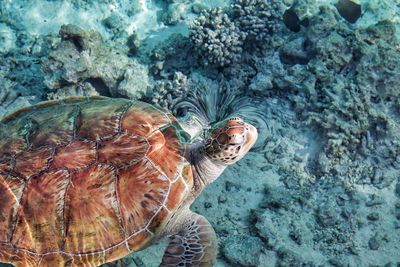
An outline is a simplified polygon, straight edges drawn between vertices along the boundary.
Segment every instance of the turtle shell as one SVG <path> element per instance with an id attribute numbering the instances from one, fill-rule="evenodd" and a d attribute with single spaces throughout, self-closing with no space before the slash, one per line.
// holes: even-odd
<path id="1" fill-rule="evenodd" d="M 0 125 L 0 261 L 22 266 L 93 266 L 112 261 L 145 247 L 161 229 L 185 198 L 193 184 L 193 179 L 190 165 L 183 156 L 184 151 L 180 127 L 173 116 L 147 103 L 122 99 L 91 97 L 46 102 L 19 111 L 4 119 Z"/>

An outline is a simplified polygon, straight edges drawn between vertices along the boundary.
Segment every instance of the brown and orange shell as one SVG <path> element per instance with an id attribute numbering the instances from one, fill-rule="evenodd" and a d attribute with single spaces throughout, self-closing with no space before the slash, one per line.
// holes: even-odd
<path id="1" fill-rule="evenodd" d="M 187 196 L 193 184 L 191 166 L 183 157 L 184 147 L 180 139 L 180 128 L 173 116 L 149 104 L 129 100 L 93 97 L 89 98 L 75 98 L 58 101 L 47 102 L 19 111 L 4 119 L 0 124 L 0 262 L 7 262 L 19 266 L 87 266 L 98 265 L 118 259 L 146 246 Z"/>

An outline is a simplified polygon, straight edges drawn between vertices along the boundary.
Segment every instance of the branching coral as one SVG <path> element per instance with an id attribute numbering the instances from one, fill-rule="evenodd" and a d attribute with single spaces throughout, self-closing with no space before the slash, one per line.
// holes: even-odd
<path id="1" fill-rule="evenodd" d="M 241 58 L 244 42 L 251 43 L 255 41 L 258 44 L 264 41 L 279 29 L 280 13 L 279 1 L 255 0 L 235 0 L 232 6 L 232 12 L 227 13 L 218 8 L 203 11 L 200 15 L 194 22 L 190 33 L 190 37 L 199 55 L 203 58 L 205 65 L 209 65 L 226 66 L 238 61 Z"/>
<path id="2" fill-rule="evenodd" d="M 217 8 L 203 11 L 198 18 L 194 22 L 190 34 L 190 38 L 193 43 L 195 48 L 201 56 L 205 65 L 210 65 L 225 66 L 237 61 L 240 59 L 242 52 L 242 48 L 245 35 L 225 13 L 221 9 Z"/>
<path id="3" fill-rule="evenodd" d="M 247 40 L 251 40 L 262 41 L 267 37 L 274 33 L 278 30 L 281 14 L 279 14 L 279 2 L 271 0 L 234 0 L 232 7 L 232 19 L 240 29 L 246 36 Z"/>

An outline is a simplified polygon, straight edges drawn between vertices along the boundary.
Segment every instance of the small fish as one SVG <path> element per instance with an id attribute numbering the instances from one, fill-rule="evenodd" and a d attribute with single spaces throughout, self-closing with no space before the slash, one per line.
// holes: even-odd
<path id="1" fill-rule="evenodd" d="M 301 28 L 301 25 L 307 27 L 309 23 L 308 18 L 301 20 L 299 18 L 295 11 L 291 8 L 289 8 L 284 12 L 283 17 L 284 24 L 285 24 L 287 28 L 294 32 L 299 32 Z"/>
<path id="2" fill-rule="evenodd" d="M 335 5 L 340 15 L 350 23 L 355 23 L 361 15 L 361 5 L 349 0 L 339 0 L 339 2 Z"/>

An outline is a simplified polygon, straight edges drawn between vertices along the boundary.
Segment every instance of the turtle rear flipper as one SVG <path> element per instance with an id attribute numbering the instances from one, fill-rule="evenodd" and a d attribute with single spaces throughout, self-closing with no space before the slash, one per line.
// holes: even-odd
<path id="1" fill-rule="evenodd" d="M 186 217 L 185 223 L 182 226 L 181 232 L 180 230 L 178 234 L 170 236 L 169 244 L 165 251 L 160 267 L 184 266 L 203 267 L 211 267 L 215 263 L 216 257 L 216 236 L 214 230 L 208 221 L 202 216 L 192 212 L 190 212 Z"/>

